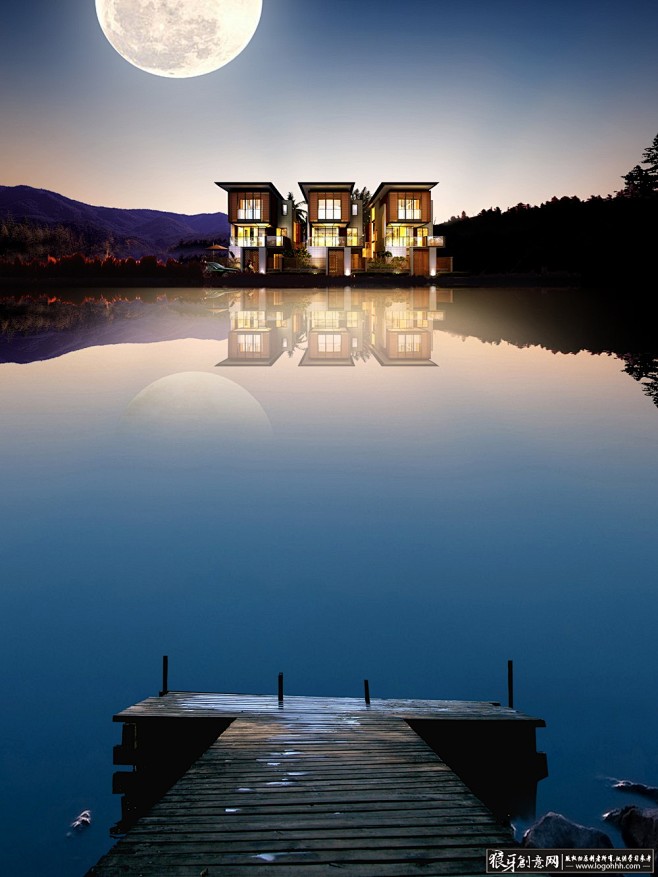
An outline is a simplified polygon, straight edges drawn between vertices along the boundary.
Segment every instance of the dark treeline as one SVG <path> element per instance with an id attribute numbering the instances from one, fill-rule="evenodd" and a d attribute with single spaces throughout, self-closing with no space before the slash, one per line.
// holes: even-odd
<path id="1" fill-rule="evenodd" d="M 453 256 L 455 270 L 479 274 L 564 272 L 579 275 L 586 285 L 610 285 L 629 278 L 642 278 L 653 273 L 654 240 L 658 217 L 658 134 L 651 145 L 644 150 L 641 162 L 621 177 L 624 182 L 623 190 L 607 197 L 593 196 L 583 202 L 577 197 L 555 197 L 539 206 L 519 204 L 503 212 L 498 207 L 482 211 L 477 217 L 451 217 L 449 222 L 435 226 L 435 233 L 446 235 L 449 255 Z"/>
<path id="2" fill-rule="evenodd" d="M 555 198 L 539 206 L 520 204 L 503 212 L 498 208 L 482 211 L 478 216 L 455 219 L 435 227 L 435 233 L 445 235 L 448 254 L 453 256 L 455 271 L 479 274 L 491 274 L 563 272 L 580 276 L 584 282 L 594 285 L 613 282 L 625 277 L 643 277 L 653 262 L 655 229 L 658 223 L 658 195 L 631 197 L 622 194 L 614 197 L 593 197 L 585 201 L 575 197 Z"/>
<path id="3" fill-rule="evenodd" d="M 580 289 L 473 289 L 455 290 L 453 303 L 447 310 L 445 329 L 452 334 L 478 338 L 486 343 L 497 344 L 505 342 L 518 347 L 541 347 L 554 353 L 574 354 L 586 351 L 596 355 L 609 355 L 618 358 L 623 366 L 621 370 L 641 384 L 643 392 L 658 406 L 658 341 L 647 303 L 646 284 L 641 286 L 625 284 L 596 290 Z"/>
<path id="4" fill-rule="evenodd" d="M 25 261 L 18 258 L 0 262 L 0 281 L 16 281 L 46 283 L 58 283 L 110 285 L 137 285 L 146 283 L 167 286 L 179 285 L 200 286 L 203 275 L 203 266 L 200 260 L 179 261 L 169 258 L 165 263 L 154 256 L 145 256 L 137 260 L 133 258 L 119 259 L 112 257 L 87 257 L 77 252 L 61 258 L 48 257 L 44 260 Z"/>
<path id="5" fill-rule="evenodd" d="M 0 220 L 0 259 L 5 260 L 43 260 L 52 257 L 59 258 L 81 252 L 85 253 L 89 256 L 106 256 L 115 244 L 114 239 L 100 233 L 98 229 L 88 226 L 64 224 L 45 224 L 26 219 L 19 220 L 9 217 Z"/>

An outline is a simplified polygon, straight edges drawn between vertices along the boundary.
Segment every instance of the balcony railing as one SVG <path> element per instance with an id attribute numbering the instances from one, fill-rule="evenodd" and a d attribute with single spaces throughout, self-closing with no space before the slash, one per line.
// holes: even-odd
<path id="1" fill-rule="evenodd" d="M 233 246 L 249 248 L 252 247 L 262 247 L 266 246 L 266 235 L 260 235 L 253 237 L 230 237 L 230 245 Z"/>
<path id="2" fill-rule="evenodd" d="M 445 241 L 442 236 L 436 237 L 424 237 L 385 237 L 384 242 L 387 247 L 445 247 Z"/>
<path id="3" fill-rule="evenodd" d="M 321 235 L 319 236 L 312 236 L 307 242 L 307 246 L 314 247 L 363 247 L 363 237 L 358 236 L 354 237 L 336 236 Z"/>
<path id="4" fill-rule="evenodd" d="M 443 247 L 445 244 L 443 236 L 432 237 L 424 236 L 387 237 L 385 239 L 385 247 L 421 247 L 432 246 Z"/>
<path id="5" fill-rule="evenodd" d="M 276 235 L 272 236 L 268 235 L 266 238 L 266 246 L 271 247 L 284 247 L 284 236 L 280 235 Z"/>

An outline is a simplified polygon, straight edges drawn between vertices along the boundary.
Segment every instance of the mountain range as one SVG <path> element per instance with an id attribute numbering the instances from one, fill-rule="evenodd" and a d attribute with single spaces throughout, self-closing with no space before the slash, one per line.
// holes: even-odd
<path id="1" fill-rule="evenodd" d="M 73 200 L 57 193 L 24 185 L 14 186 L 0 186 L 0 221 L 8 219 L 43 227 L 63 226 L 80 235 L 87 244 L 109 242 L 113 254 L 120 257 L 131 256 L 138 258 L 144 255 L 175 256 L 186 250 L 185 244 L 197 240 L 216 240 L 228 236 L 228 220 L 226 214 L 221 212 L 189 215 L 149 209 L 126 209 L 94 206 Z"/>

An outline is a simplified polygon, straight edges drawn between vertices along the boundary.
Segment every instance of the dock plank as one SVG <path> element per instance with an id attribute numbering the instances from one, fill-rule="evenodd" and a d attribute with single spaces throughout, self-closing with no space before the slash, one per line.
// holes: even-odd
<path id="1" fill-rule="evenodd" d="M 116 715 L 116 721 L 146 720 L 150 717 L 229 716 L 236 719 L 161 800 L 88 872 L 88 876 L 197 877 L 207 868 L 208 877 L 251 877 L 274 865 L 277 877 L 322 877 L 342 871 L 355 877 L 404 877 L 408 875 L 485 874 L 485 847 L 512 844 L 511 830 L 501 824 L 404 720 L 410 717 L 481 718 L 543 723 L 494 705 L 444 701 L 372 701 L 370 707 L 353 699 L 287 698 L 283 707 L 273 698 L 177 692 L 161 698 L 151 698 Z"/>

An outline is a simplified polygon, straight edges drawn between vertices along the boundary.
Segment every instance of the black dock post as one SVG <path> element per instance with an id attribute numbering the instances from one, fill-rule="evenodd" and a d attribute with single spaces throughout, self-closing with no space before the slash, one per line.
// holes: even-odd
<path id="1" fill-rule="evenodd" d="M 514 707 L 514 683 L 513 664 L 513 660 L 508 660 L 508 707 L 512 710 Z"/>
<path id="2" fill-rule="evenodd" d="M 164 696 L 168 694 L 168 656 L 164 655 L 162 659 L 162 689 L 159 693 L 160 697 Z"/>
<path id="3" fill-rule="evenodd" d="M 370 695 L 369 682 L 366 678 L 364 681 L 364 693 L 365 701 L 366 705 L 370 705 Z"/>
<path id="4" fill-rule="evenodd" d="M 283 704 L 284 699 L 283 678 L 283 674 L 281 671 L 278 675 L 278 700 L 279 704 Z"/>

